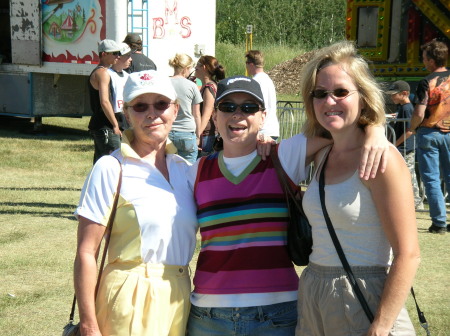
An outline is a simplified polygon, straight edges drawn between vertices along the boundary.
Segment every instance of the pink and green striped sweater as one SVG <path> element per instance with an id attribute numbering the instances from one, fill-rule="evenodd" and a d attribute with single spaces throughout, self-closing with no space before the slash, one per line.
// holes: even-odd
<path id="1" fill-rule="evenodd" d="M 263 162 L 258 155 L 239 177 L 235 177 L 227 170 L 220 152 L 201 159 L 198 170 L 194 193 L 197 204 L 197 217 L 200 225 L 201 245 L 194 282 L 195 287 L 194 292 L 200 294 L 231 294 L 284 292 L 297 290 L 298 278 L 286 249 L 287 207 L 282 189 L 278 181 L 275 169 L 270 158 Z"/>

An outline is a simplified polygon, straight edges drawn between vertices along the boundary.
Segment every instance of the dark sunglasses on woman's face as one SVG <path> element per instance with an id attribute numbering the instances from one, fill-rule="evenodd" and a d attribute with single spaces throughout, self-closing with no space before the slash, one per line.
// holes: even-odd
<path id="1" fill-rule="evenodd" d="M 321 99 L 325 98 L 329 94 L 335 99 L 343 99 L 350 95 L 352 92 L 356 92 L 358 90 L 350 90 L 342 88 L 338 88 L 333 90 L 329 90 L 317 89 L 312 91 L 311 94 L 312 97 L 317 99 Z"/>
<path id="2" fill-rule="evenodd" d="M 137 103 L 134 105 L 130 106 L 128 106 L 134 110 L 132 111 L 139 113 L 147 111 L 149 109 L 150 105 L 153 105 L 155 109 L 160 111 L 164 111 L 168 109 L 170 104 L 174 104 L 169 102 L 163 101 L 159 101 L 153 104 L 143 103 Z"/>
<path id="3" fill-rule="evenodd" d="M 114 51 L 116 52 L 110 52 L 109 54 L 113 55 L 114 56 L 121 56 L 121 53 L 118 51 Z"/>
<path id="4" fill-rule="evenodd" d="M 228 113 L 232 113 L 236 111 L 238 107 L 239 107 L 242 112 L 250 114 L 255 113 L 261 110 L 260 106 L 258 104 L 254 103 L 244 103 L 239 105 L 231 102 L 223 102 L 225 103 L 220 103 L 215 107 L 222 112 Z"/>

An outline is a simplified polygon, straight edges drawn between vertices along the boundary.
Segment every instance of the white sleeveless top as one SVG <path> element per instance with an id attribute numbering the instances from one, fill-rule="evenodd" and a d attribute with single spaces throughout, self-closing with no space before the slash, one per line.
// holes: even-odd
<path id="1" fill-rule="evenodd" d="M 111 104 L 113 107 L 115 113 L 122 112 L 123 110 L 123 91 L 125 83 L 129 75 L 126 71 L 122 71 L 123 76 L 119 75 L 116 71 L 111 68 L 108 69 L 111 78 L 110 85 L 110 90 Z"/>
<path id="2" fill-rule="evenodd" d="M 349 264 L 356 266 L 376 266 L 389 267 L 391 262 L 392 250 L 383 229 L 369 189 L 360 180 L 357 170 L 351 177 L 341 183 L 325 185 L 325 201 L 327 211 Z M 342 266 L 327 227 L 323 214 L 320 202 L 318 176 L 315 175 L 303 197 L 303 207 L 312 227 L 313 243 L 313 250 L 310 256 L 310 262 L 324 266 Z"/>

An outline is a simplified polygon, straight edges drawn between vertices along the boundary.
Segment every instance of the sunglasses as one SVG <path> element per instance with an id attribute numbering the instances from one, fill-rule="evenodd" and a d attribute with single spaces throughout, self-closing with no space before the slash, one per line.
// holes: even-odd
<path id="1" fill-rule="evenodd" d="M 109 54 L 116 56 L 121 56 L 121 55 L 120 51 L 116 51 L 114 52 L 109 52 Z"/>
<path id="2" fill-rule="evenodd" d="M 345 98 L 354 92 L 359 91 L 357 90 L 350 90 L 342 88 L 337 88 L 339 89 L 329 90 L 317 89 L 312 91 L 311 94 L 312 97 L 317 99 L 321 99 L 325 98 L 329 94 L 335 99 L 343 99 Z"/>
<path id="3" fill-rule="evenodd" d="M 242 112 L 250 114 L 255 113 L 261 110 L 261 108 L 258 104 L 254 103 L 244 103 L 239 105 L 234 103 L 228 102 L 223 102 L 225 103 L 220 103 L 215 107 L 222 112 L 228 113 L 232 113 L 236 111 L 238 107 L 239 107 Z"/>
<path id="4" fill-rule="evenodd" d="M 144 112 L 148 110 L 150 105 L 152 105 L 156 110 L 163 111 L 167 110 L 169 108 L 170 104 L 175 104 L 173 103 L 163 101 L 159 101 L 153 104 L 143 103 L 136 103 L 135 105 L 129 106 L 129 107 L 133 109 L 134 112 L 140 113 Z"/>

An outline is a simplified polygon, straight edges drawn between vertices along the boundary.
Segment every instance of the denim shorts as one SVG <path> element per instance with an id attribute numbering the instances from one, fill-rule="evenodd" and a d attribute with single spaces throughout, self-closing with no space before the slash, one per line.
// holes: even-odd
<path id="1" fill-rule="evenodd" d="M 205 308 L 192 305 L 188 322 L 187 333 L 188 336 L 224 336 L 230 335 L 249 336 L 294 336 L 297 319 L 297 301 L 291 301 L 277 304 L 253 307 L 227 308 Z"/>

